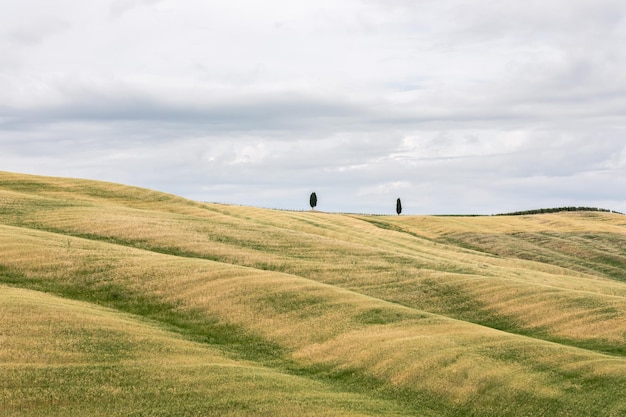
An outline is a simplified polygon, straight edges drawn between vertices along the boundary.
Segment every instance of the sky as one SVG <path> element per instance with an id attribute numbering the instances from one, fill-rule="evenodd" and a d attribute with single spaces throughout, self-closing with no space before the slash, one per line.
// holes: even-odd
<path id="1" fill-rule="evenodd" d="M 550 207 L 587 206 L 626 212 L 626 4 L 623 0 L 301 0 L 203 0 L 0 0 L 0 171 L 111 181 L 154 189 L 201 201 L 293 210 L 309 210 L 309 194 L 316 191 L 319 211 L 382 214 L 395 214 L 396 198 L 402 199 L 403 214 L 491 214 Z"/>

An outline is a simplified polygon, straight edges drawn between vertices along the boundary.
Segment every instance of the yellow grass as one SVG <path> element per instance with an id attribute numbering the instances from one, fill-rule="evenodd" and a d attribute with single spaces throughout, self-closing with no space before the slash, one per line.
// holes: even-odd
<path id="1" fill-rule="evenodd" d="M 113 284 L 131 294 L 146 294 L 164 305 L 176 306 L 172 314 L 231 325 L 279 349 L 272 369 L 223 356 L 228 354 L 160 332 L 163 340 L 155 336 L 156 329 L 140 322 L 149 339 L 135 332 L 136 319 L 122 315 L 111 328 L 106 323 L 113 311 L 54 298 L 67 312 L 68 326 L 90 326 L 111 331 L 134 347 L 112 362 L 148 367 L 163 348 L 169 351 L 160 361 L 193 365 L 198 354 L 249 369 L 256 366 L 271 374 L 293 368 L 312 377 L 316 385 L 324 374 L 355 389 L 371 401 L 367 408 L 350 412 L 391 414 L 403 412 L 425 415 L 493 415 L 575 415 L 580 409 L 616 416 L 626 411 L 626 403 L 615 394 L 626 388 L 626 283 L 588 267 L 562 265 L 488 253 L 457 245 L 451 239 L 478 235 L 495 247 L 517 233 L 547 233 L 555 255 L 571 257 L 577 233 L 622 237 L 626 232 L 624 216 L 603 213 L 508 217 L 375 217 L 304 212 L 287 212 L 191 202 L 173 196 L 111 184 L 0 173 L 0 266 L 14 276 L 10 284 L 69 291 L 73 286 L 101 291 Z M 47 348 L 24 350 L 45 322 L 55 323 L 65 318 L 45 308 L 24 329 L 20 345 L 7 350 L 7 362 L 37 364 L 97 362 L 64 348 L 55 350 L 51 337 L 40 338 Z M 346 413 L 345 396 L 340 396 L 333 412 Z M 272 397 L 273 412 L 287 416 L 294 408 L 279 408 Z M 571 234 L 562 252 L 557 251 L 563 234 Z M 619 259 L 622 248 L 607 248 Z M 80 308 L 89 323 L 78 321 Z M 38 351 L 56 353 L 40 358 Z"/>
<path id="2" fill-rule="evenodd" d="M 136 413 L 147 415 L 274 415 L 278 412 L 285 415 L 358 415 L 403 414 L 401 409 L 384 400 L 374 400 L 358 395 L 338 393 L 323 384 L 284 374 L 250 363 L 227 359 L 222 353 L 207 346 L 187 341 L 154 325 L 117 312 L 36 292 L 0 286 L 0 339 L 2 346 L 0 353 L 0 412 L 3 416 L 24 415 L 129 415 Z"/>

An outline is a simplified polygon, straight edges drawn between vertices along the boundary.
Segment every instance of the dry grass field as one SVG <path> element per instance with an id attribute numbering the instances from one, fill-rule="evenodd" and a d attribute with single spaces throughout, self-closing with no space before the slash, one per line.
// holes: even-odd
<path id="1" fill-rule="evenodd" d="M 115 184 L 0 172 L 0 416 L 76 415 L 190 416 L 201 415 L 324 415 L 505 416 L 626 416 L 626 234 L 626 216 L 611 213 L 575 212 L 522 216 L 473 217 L 375 216 L 284 211 L 194 202 L 162 193 Z"/>

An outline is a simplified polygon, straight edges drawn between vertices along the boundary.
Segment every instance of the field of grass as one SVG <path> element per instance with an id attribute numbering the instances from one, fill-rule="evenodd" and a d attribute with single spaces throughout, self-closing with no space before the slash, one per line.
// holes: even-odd
<path id="1" fill-rule="evenodd" d="M 153 191 L 93 181 L 0 173 L 0 415 L 125 415 L 148 416 L 238 415 L 601 416 L 626 416 L 626 216 L 612 213 L 571 212 L 525 216 L 470 217 L 378 216 L 281 211 L 195 202 Z"/>

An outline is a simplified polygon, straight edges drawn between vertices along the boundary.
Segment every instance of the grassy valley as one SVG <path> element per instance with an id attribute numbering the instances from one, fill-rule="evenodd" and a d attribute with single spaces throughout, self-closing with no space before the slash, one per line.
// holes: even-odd
<path id="1" fill-rule="evenodd" d="M 194 202 L 159 192 L 103 182 L 0 173 L 0 415 L 17 416 L 61 415 L 188 416 L 202 415 L 455 416 L 624 416 L 626 407 L 626 216 L 607 212 L 569 212 L 534 215 L 479 217 L 377 216 L 284 211 Z"/>

